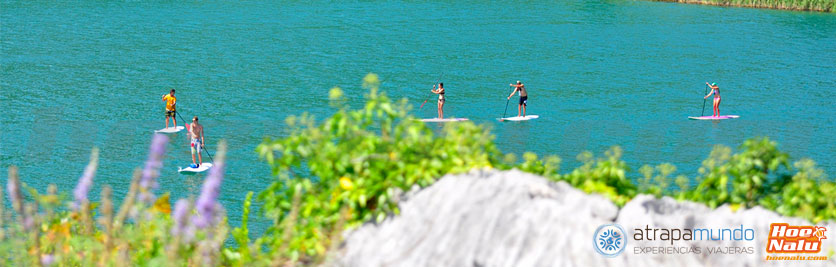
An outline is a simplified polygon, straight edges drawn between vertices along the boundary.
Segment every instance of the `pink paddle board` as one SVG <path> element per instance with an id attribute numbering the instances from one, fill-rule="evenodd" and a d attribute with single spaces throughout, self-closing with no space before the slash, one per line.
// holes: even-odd
<path id="1" fill-rule="evenodd" d="M 687 118 L 694 120 L 716 120 L 735 119 L 741 117 L 737 115 L 722 115 L 717 117 L 711 116 L 689 117 Z"/>

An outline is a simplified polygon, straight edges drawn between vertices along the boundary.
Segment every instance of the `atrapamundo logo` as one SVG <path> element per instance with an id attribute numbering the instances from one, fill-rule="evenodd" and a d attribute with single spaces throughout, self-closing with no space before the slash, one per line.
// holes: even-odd
<path id="1" fill-rule="evenodd" d="M 791 226 L 786 223 L 772 223 L 770 226 L 769 236 L 767 242 L 767 253 L 819 253 L 821 250 L 821 240 L 826 239 L 825 232 L 827 231 L 826 227 L 812 226 Z"/>
<path id="2" fill-rule="evenodd" d="M 626 246 L 627 240 L 625 237 L 625 232 L 621 226 L 617 224 L 606 224 L 600 226 L 595 232 L 593 238 L 593 244 L 597 252 L 602 255 L 608 257 L 614 257 L 623 252 Z"/>

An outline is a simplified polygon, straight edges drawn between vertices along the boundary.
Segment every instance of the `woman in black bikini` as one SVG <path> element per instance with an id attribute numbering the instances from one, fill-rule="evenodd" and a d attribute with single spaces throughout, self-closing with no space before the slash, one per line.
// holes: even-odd
<path id="1" fill-rule="evenodd" d="M 445 100 L 445 90 L 443 87 L 443 83 L 439 83 L 438 86 L 438 90 L 434 84 L 433 89 L 431 92 L 439 95 L 438 102 L 438 117 L 439 119 L 443 119 L 443 108 Z"/>

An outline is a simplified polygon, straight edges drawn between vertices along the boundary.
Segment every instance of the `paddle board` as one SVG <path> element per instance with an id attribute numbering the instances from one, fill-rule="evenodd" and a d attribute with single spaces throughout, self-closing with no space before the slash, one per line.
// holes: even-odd
<path id="1" fill-rule="evenodd" d="M 449 122 L 466 121 L 469 119 L 465 118 L 448 118 L 442 119 L 436 118 L 432 118 L 430 119 L 420 119 L 420 121 L 427 122 Z"/>
<path id="2" fill-rule="evenodd" d="M 539 115 L 527 115 L 523 117 L 519 116 L 512 117 L 500 118 L 497 120 L 502 121 L 523 121 L 535 119 L 539 118 Z"/>
<path id="3" fill-rule="evenodd" d="M 737 115 L 722 115 L 717 117 L 711 116 L 707 116 L 694 117 L 692 116 L 687 118 L 694 120 L 716 120 L 733 119 L 741 117 Z"/>
<path id="4" fill-rule="evenodd" d="M 183 126 L 178 126 L 176 127 L 169 127 L 158 130 L 155 130 L 156 133 L 176 133 L 186 128 Z"/>
<path id="5" fill-rule="evenodd" d="M 213 166 L 212 163 L 202 163 L 198 168 L 194 168 L 190 167 L 184 168 L 178 167 L 178 172 L 183 173 L 198 173 L 203 172 L 209 169 Z"/>

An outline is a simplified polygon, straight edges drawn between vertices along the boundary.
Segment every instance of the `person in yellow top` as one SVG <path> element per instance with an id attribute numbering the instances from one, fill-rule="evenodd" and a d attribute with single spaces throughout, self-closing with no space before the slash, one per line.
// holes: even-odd
<path id="1" fill-rule="evenodd" d="M 175 128 L 177 127 L 176 114 L 176 103 L 175 90 L 171 89 L 169 94 L 162 95 L 162 100 L 166 102 L 166 109 L 165 113 L 166 123 L 166 128 L 170 127 L 169 126 L 169 116 L 172 120 Z"/>

